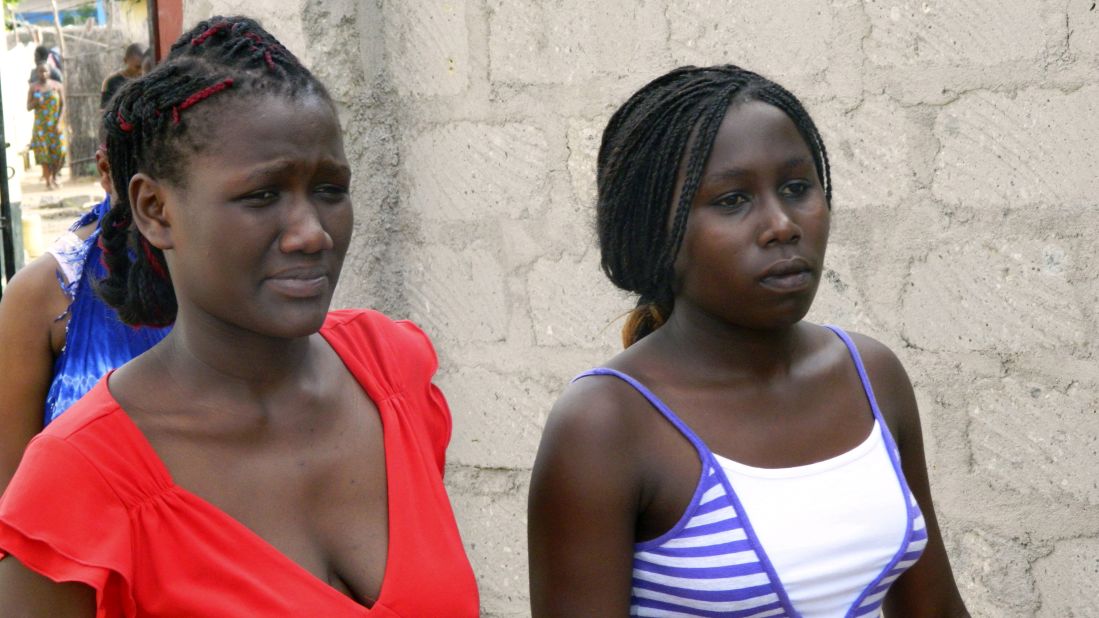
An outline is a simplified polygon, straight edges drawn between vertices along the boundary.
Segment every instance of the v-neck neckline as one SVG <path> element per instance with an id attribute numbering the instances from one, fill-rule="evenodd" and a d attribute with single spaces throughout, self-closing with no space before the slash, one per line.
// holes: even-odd
<path id="1" fill-rule="evenodd" d="M 101 383 L 123 420 L 123 424 L 145 459 L 152 464 L 158 476 L 167 486 L 167 490 L 174 492 L 197 504 L 233 528 L 272 559 L 300 576 L 325 594 L 365 617 L 370 615 L 380 606 L 384 607 L 384 601 L 389 584 L 394 546 L 392 496 L 394 487 L 391 481 L 393 477 L 386 445 L 388 441 L 387 416 L 382 407 L 387 398 L 373 381 L 366 376 L 357 374 L 347 363 L 337 346 L 333 345 L 322 329 L 319 333 L 376 408 L 382 428 L 383 440 L 383 454 L 386 469 L 387 551 L 382 580 L 377 597 L 369 608 L 352 597 L 344 594 L 291 558 L 242 522 L 211 502 L 177 484 L 164 462 L 141 430 L 109 390 L 109 379 L 115 370 L 106 373 Z"/>

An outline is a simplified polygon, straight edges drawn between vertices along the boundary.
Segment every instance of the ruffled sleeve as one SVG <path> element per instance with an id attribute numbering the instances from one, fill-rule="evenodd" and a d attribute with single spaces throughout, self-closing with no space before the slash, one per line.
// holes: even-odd
<path id="1" fill-rule="evenodd" d="M 94 465 L 75 447 L 63 439 L 49 435 L 40 435 L 31 442 L 15 475 L 0 501 L 0 550 L 16 558 L 26 567 L 55 581 L 84 583 L 97 591 L 97 617 L 133 616 L 135 611 L 129 585 L 132 563 L 129 519 L 127 509 Z"/>
<path id="2" fill-rule="evenodd" d="M 452 418 L 446 399 L 439 388 L 432 381 L 438 367 L 438 361 L 434 346 L 426 334 L 416 324 L 403 320 L 396 322 L 406 343 L 406 374 L 408 378 L 408 387 L 412 395 L 423 397 L 426 407 L 424 422 L 440 473 L 444 472 L 447 448 L 452 434 Z"/>

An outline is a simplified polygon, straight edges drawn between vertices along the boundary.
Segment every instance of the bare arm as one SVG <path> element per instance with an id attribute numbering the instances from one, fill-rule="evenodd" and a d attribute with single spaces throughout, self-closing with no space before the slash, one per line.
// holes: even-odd
<path id="1" fill-rule="evenodd" d="M 7 486 L 30 439 L 42 429 L 44 404 L 52 376 L 54 355 L 51 340 L 51 331 L 56 316 L 64 311 L 68 301 L 61 289 L 56 277 L 57 262 L 48 254 L 38 258 L 19 271 L 6 288 L 0 304 L 0 411 L 0 493 Z"/>
<path id="2" fill-rule="evenodd" d="M 34 95 L 35 91 L 33 84 L 28 87 L 27 101 L 26 106 L 27 111 L 33 111 L 35 107 Z"/>
<path id="3" fill-rule="evenodd" d="M 28 569 L 10 555 L 0 561 L 0 607 L 3 607 L 3 615 L 8 618 L 90 618 L 96 614 L 96 602 L 94 590 L 86 585 L 77 583 L 57 583 Z"/>
<path id="4" fill-rule="evenodd" d="M 545 429 L 533 471 L 529 502 L 528 532 L 532 615 L 536 618 L 563 618 L 628 616 L 629 610 L 633 547 L 640 492 L 639 468 L 629 431 L 622 426 L 616 405 L 599 388 L 598 380 L 590 379 L 573 384 L 555 406 Z"/>
<path id="5" fill-rule="evenodd" d="M 916 399 L 908 376 L 900 362 L 887 347 L 871 339 L 859 336 L 856 340 L 865 362 L 879 403 L 884 410 L 889 407 L 892 429 L 901 453 L 902 468 L 908 484 L 915 497 L 924 516 L 928 535 L 928 541 L 922 557 L 893 584 L 884 602 L 885 614 L 890 618 L 956 617 L 961 618 L 970 616 L 956 584 L 938 525 L 931 496 L 922 439 L 922 431 Z"/>

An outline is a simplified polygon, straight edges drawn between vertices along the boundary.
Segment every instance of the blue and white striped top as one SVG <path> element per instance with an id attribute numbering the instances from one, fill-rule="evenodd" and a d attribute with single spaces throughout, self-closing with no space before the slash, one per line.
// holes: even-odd
<path id="1" fill-rule="evenodd" d="M 703 465 L 701 479 L 683 517 L 673 528 L 658 538 L 635 545 L 630 616 L 667 617 L 800 618 L 756 534 L 740 500 L 715 455 L 660 399 L 632 377 L 608 368 L 597 368 L 577 376 L 604 375 L 620 378 L 637 390 L 695 446 Z M 907 519 L 904 536 L 892 559 L 862 591 L 845 614 L 849 617 L 879 616 L 882 602 L 891 584 L 920 557 L 927 540 L 924 519 L 901 471 L 898 450 L 881 415 L 863 364 L 852 341 L 841 329 L 829 327 L 845 342 L 852 357 L 884 441 L 898 482 L 907 502 Z"/>

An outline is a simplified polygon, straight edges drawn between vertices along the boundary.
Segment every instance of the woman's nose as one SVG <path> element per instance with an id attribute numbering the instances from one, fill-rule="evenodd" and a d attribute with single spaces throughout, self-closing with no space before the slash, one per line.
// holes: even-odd
<path id="1" fill-rule="evenodd" d="M 282 252 L 287 253 L 299 252 L 306 253 L 315 253 L 333 248 L 333 239 L 324 226 L 317 207 L 307 199 L 299 198 L 291 205 L 287 217 L 284 229 L 279 240 L 279 247 Z"/>

